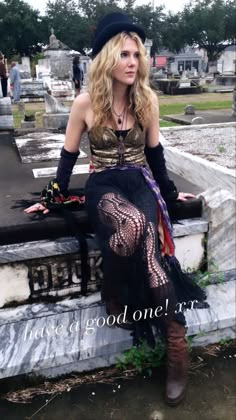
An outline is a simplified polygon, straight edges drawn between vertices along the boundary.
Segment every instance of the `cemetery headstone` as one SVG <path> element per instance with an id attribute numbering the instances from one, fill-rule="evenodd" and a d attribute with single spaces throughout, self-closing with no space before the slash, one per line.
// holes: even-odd
<path id="1" fill-rule="evenodd" d="M 65 107 L 64 104 L 59 101 L 59 100 L 47 93 L 46 92 L 44 96 L 45 100 L 45 106 L 46 112 L 43 116 L 43 124 L 44 128 L 49 129 L 47 128 L 60 129 L 64 129 L 66 128 L 69 117 L 69 112 L 70 112 L 69 108 Z"/>
<path id="2" fill-rule="evenodd" d="M 195 115 L 195 110 L 194 106 L 191 105 L 187 105 L 184 109 L 185 115 Z"/>
<path id="3" fill-rule="evenodd" d="M 14 124 L 11 105 L 11 99 L 8 97 L 4 97 L 6 98 L 0 98 L 0 131 L 11 130 L 15 129 L 14 128 Z"/>

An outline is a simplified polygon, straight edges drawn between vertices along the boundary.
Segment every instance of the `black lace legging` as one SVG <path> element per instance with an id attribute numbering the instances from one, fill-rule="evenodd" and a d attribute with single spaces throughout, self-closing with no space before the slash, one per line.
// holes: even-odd
<path id="1" fill-rule="evenodd" d="M 104 278 L 102 292 L 102 296 L 105 301 L 111 301 L 122 303 L 132 302 L 133 308 L 150 304 L 150 299 L 153 306 L 165 306 L 167 298 L 169 311 L 172 311 L 176 302 L 172 285 L 161 264 L 159 249 L 159 241 L 157 233 L 157 202 L 142 175 L 139 171 L 129 170 L 125 171 L 113 170 L 91 175 L 86 186 L 86 203 L 90 221 L 93 225 L 102 249 L 104 269 Z"/>

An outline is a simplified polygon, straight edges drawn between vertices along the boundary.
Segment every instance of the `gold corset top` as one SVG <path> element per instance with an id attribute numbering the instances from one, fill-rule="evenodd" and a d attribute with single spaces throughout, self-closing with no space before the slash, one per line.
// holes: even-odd
<path id="1" fill-rule="evenodd" d="M 109 167 L 124 165 L 146 165 L 146 161 L 144 152 L 145 142 L 145 131 L 139 124 L 137 120 L 136 120 L 134 125 L 128 132 L 124 138 L 117 136 L 116 132 L 110 128 L 106 127 L 92 127 L 88 134 L 94 169 L 97 172 L 101 171 Z"/>

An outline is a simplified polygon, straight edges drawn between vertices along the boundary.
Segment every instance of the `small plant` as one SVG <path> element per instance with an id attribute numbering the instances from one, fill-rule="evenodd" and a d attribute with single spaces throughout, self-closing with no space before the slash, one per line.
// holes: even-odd
<path id="1" fill-rule="evenodd" d="M 218 147 L 218 151 L 221 153 L 224 153 L 226 150 L 224 146 L 223 145 L 219 145 Z"/>
<path id="2" fill-rule="evenodd" d="M 194 336 L 186 336 L 186 340 L 188 345 L 188 349 L 190 353 L 192 350 L 192 345 Z"/>
<path id="3" fill-rule="evenodd" d="M 219 344 L 223 346 L 224 345 L 229 344 L 233 339 L 229 337 L 227 337 L 225 338 L 220 340 L 219 343 Z"/>
<path id="4" fill-rule="evenodd" d="M 159 341 L 153 349 L 148 345 L 146 341 L 142 340 L 138 346 L 134 346 L 129 350 L 124 352 L 122 360 L 118 358 L 116 359 L 117 361 L 116 366 L 118 369 L 125 370 L 129 368 L 133 368 L 139 373 L 145 373 L 151 376 L 152 374 L 152 369 L 160 366 L 163 358 L 164 358 L 166 350 L 166 346 L 163 342 Z"/>
<path id="5" fill-rule="evenodd" d="M 200 287 L 205 288 L 209 285 L 214 284 L 220 284 L 224 283 L 224 272 L 220 271 L 219 272 L 219 268 L 212 259 L 209 259 L 205 261 L 203 260 L 202 264 L 204 264 L 204 262 L 206 262 L 209 270 L 210 271 L 206 270 L 199 269 L 193 273 L 192 272 L 193 277 L 197 283 Z"/>

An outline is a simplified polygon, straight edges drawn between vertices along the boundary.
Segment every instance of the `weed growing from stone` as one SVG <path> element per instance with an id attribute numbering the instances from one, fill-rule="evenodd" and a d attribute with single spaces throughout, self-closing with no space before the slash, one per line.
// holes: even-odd
<path id="1" fill-rule="evenodd" d="M 131 348 L 123 353 L 123 359 L 116 358 L 116 366 L 118 369 L 125 370 L 131 368 L 133 368 L 139 373 L 147 374 L 148 376 L 152 376 L 152 369 L 160 366 L 165 355 L 166 351 L 166 346 L 162 341 L 158 341 L 155 347 L 153 348 L 150 347 L 145 340 L 142 340 L 140 344 Z"/>

